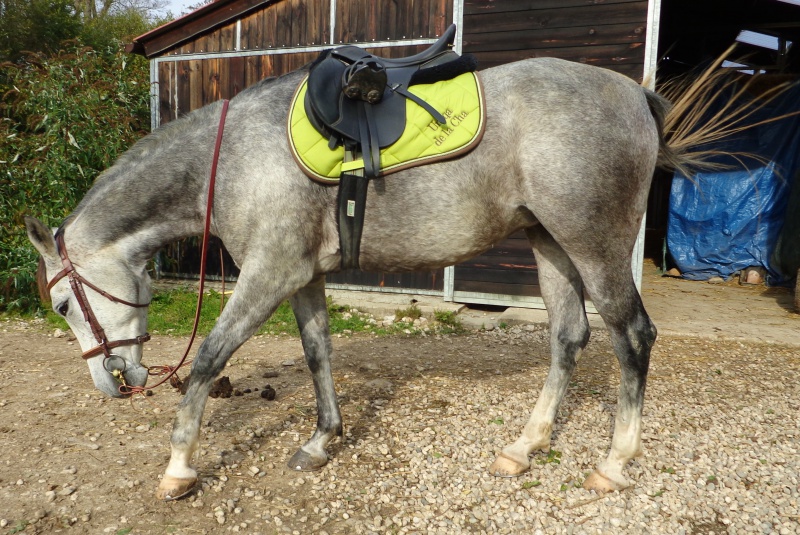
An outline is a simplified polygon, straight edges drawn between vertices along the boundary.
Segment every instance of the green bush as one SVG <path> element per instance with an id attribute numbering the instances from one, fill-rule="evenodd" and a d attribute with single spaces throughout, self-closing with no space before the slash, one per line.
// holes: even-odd
<path id="1" fill-rule="evenodd" d="M 145 59 L 120 52 L 102 54 L 74 42 L 56 55 L 31 54 L 18 63 L 6 63 L 0 66 L 0 228 L 0 311 L 34 312 L 38 305 L 35 281 L 37 254 L 27 240 L 22 219 L 24 215 L 32 215 L 55 227 L 69 214 L 93 183 L 99 173 L 111 165 L 118 156 L 149 130 L 149 69 Z"/>

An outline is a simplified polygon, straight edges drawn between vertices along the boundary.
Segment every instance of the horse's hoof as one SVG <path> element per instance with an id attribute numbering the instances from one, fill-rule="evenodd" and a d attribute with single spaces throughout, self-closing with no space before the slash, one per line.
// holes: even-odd
<path id="1" fill-rule="evenodd" d="M 583 488 L 587 490 L 593 490 L 599 494 L 603 494 L 616 491 L 621 491 L 631 486 L 631 483 L 626 480 L 621 482 L 612 480 L 595 469 L 588 477 L 587 477 L 583 484 Z"/>
<path id="2" fill-rule="evenodd" d="M 295 453 L 287 463 L 290 468 L 297 471 L 316 471 L 322 469 L 327 464 L 328 460 L 327 455 L 320 457 L 314 457 L 301 448 Z"/>
<path id="3" fill-rule="evenodd" d="M 177 478 L 164 475 L 156 492 L 157 499 L 165 501 L 173 501 L 185 497 L 193 491 L 197 482 L 197 478 Z"/>
<path id="4" fill-rule="evenodd" d="M 522 464 L 500 453 L 496 459 L 489 468 L 489 472 L 492 476 L 509 478 L 517 477 L 528 471 L 530 467 L 530 464 Z"/>

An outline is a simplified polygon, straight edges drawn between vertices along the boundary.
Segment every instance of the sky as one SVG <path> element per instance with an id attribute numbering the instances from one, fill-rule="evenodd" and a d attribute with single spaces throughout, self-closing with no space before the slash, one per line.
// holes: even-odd
<path id="1" fill-rule="evenodd" d="M 166 11 L 171 11 L 176 18 L 180 16 L 185 12 L 189 12 L 187 10 L 187 6 L 199 4 L 199 0 L 167 0 L 167 3 L 163 12 L 166 13 Z"/>

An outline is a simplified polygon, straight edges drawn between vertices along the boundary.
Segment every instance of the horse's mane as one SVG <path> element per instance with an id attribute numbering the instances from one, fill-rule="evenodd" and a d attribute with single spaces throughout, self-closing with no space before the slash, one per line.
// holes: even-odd
<path id="1" fill-rule="evenodd" d="M 161 126 L 149 134 L 140 139 L 126 151 L 107 169 L 99 174 L 91 188 L 77 206 L 71 217 L 78 214 L 98 196 L 103 194 L 115 181 L 129 174 L 131 170 L 141 165 L 149 160 L 150 155 L 167 145 L 185 139 L 185 133 L 197 130 L 200 124 L 205 124 L 211 115 L 218 116 L 221 101 L 217 101 L 191 112 Z M 266 78 L 240 92 L 237 97 L 245 96 L 257 91 L 260 91 L 283 76 Z"/>

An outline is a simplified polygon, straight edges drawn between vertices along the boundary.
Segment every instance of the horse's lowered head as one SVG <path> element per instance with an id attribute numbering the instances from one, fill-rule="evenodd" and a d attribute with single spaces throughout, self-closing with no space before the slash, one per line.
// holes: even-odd
<path id="1" fill-rule="evenodd" d="M 147 369 L 141 365 L 143 343 L 149 339 L 147 332 L 147 306 L 150 300 L 150 281 L 144 265 L 133 267 L 127 263 L 119 244 L 113 244 L 93 251 L 76 243 L 67 251 L 67 226 L 54 232 L 34 217 L 26 217 L 25 222 L 29 239 L 41 255 L 39 283 L 42 299 L 51 301 L 53 310 L 65 319 L 79 342 L 96 388 L 110 396 L 121 397 L 128 391 L 123 385 L 138 387 L 144 386 L 148 376 Z"/>

